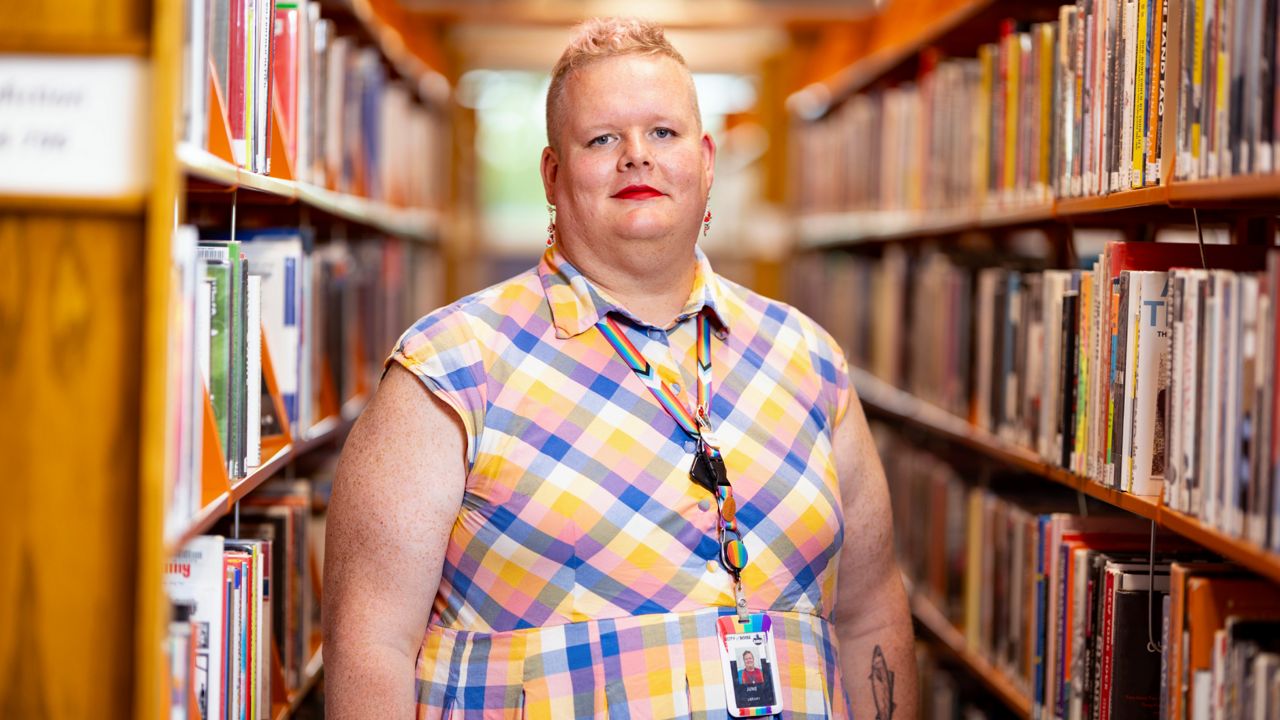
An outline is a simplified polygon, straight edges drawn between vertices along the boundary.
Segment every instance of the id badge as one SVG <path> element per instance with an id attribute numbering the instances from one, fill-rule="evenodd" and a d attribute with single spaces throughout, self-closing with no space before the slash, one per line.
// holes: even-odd
<path id="1" fill-rule="evenodd" d="M 777 658 L 770 618 L 765 613 L 752 613 L 744 623 L 735 616 L 725 616 L 717 620 L 718 644 L 721 656 L 728 711 L 732 717 L 758 717 L 776 714 L 782 710 Z"/>

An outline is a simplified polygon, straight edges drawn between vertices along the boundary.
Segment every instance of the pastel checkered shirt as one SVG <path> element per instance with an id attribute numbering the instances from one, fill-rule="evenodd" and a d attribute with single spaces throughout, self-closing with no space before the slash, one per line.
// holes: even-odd
<path id="1" fill-rule="evenodd" d="M 691 405 L 696 394 L 695 317 L 708 312 L 717 331 L 712 343 L 714 384 L 710 413 L 739 505 L 738 518 L 751 559 L 741 578 L 751 610 L 768 610 L 774 621 L 784 718 L 850 717 L 831 621 L 843 516 L 832 451 L 832 432 L 850 403 L 847 366 L 833 339 L 803 314 L 716 276 L 699 249 L 694 290 L 671 327 L 654 327 L 634 317 L 583 276 L 553 246 L 537 268 L 424 317 L 404 335 L 388 361 L 401 363 L 457 412 L 465 427 L 467 470 L 465 498 L 449 539 L 440 585 L 417 664 L 418 717 L 630 718 L 635 717 L 725 718 L 727 707 L 714 625 L 734 604 L 731 579 L 717 562 L 716 511 L 709 492 L 689 480 L 695 446 L 594 325 L 611 312 L 640 351 Z"/>

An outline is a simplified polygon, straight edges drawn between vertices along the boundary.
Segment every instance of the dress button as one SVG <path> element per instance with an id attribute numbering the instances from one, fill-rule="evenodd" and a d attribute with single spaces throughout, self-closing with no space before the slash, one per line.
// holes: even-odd
<path id="1" fill-rule="evenodd" d="M 660 329 L 655 328 L 651 328 L 648 332 L 649 337 L 654 340 L 661 340 L 664 334 Z"/>
<path id="2" fill-rule="evenodd" d="M 678 382 L 671 385 L 672 391 L 677 394 L 681 394 L 681 386 Z"/>
<path id="3" fill-rule="evenodd" d="M 719 569 L 719 565 L 717 561 L 713 560 L 708 560 L 706 563 L 707 570 L 711 573 L 716 573 Z"/>
<path id="4" fill-rule="evenodd" d="M 685 451 L 691 453 L 695 452 L 697 448 L 696 442 L 692 440 L 685 440 L 683 446 Z"/>
<path id="5" fill-rule="evenodd" d="M 704 500 L 699 501 L 698 506 L 700 510 L 704 511 L 708 511 L 710 508 L 710 501 L 706 499 L 702 499 Z"/>

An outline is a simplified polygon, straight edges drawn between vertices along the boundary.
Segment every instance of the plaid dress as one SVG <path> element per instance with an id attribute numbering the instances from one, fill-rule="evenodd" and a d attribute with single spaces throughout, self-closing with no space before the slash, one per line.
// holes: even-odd
<path id="1" fill-rule="evenodd" d="M 594 326 L 604 313 L 613 313 L 631 340 L 691 407 L 696 390 L 695 315 L 709 312 L 714 327 L 712 420 L 724 454 L 750 559 L 742 577 L 750 609 L 768 611 L 774 621 L 784 718 L 851 717 L 839 669 L 832 617 L 837 563 L 844 525 L 830 438 L 849 401 L 847 366 L 833 340 L 812 321 L 786 305 L 763 298 L 716 275 L 698 250 L 695 288 L 671 327 L 653 327 L 633 317 L 585 278 L 553 246 L 535 269 L 439 310 L 407 330 L 388 361 L 402 364 L 457 412 L 465 427 L 467 472 L 465 496 L 449 540 L 440 585 L 416 665 L 419 718 L 726 717 L 726 697 L 715 632 L 716 617 L 733 612 L 733 582 L 717 561 L 715 503 L 688 476 L 695 446 Z"/>

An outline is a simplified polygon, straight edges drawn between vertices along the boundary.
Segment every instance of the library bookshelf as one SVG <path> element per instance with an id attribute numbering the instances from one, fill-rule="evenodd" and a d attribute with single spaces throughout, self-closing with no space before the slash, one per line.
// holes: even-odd
<path id="1" fill-rule="evenodd" d="M 353 394 L 325 419 L 284 444 L 268 448 L 260 466 L 246 477 L 229 480 L 181 530 L 165 536 L 166 478 L 170 464 L 169 383 L 174 228 L 191 207 L 218 193 L 243 205 L 279 206 L 279 217 L 313 216 L 322 223 L 330 219 L 432 250 L 439 241 L 441 222 L 436 209 L 397 206 L 296 181 L 285 164 L 272 176 L 244 172 L 216 152 L 181 144 L 176 109 L 182 106 L 183 17 L 189 4 L 180 0 L 72 0 L 66 3 L 5 6 L 0 13 L 0 61 L 58 65 L 133 60 L 145 76 L 144 91 L 117 95 L 117 106 L 129 108 L 143 138 L 137 148 L 143 178 L 135 188 L 78 193 L 7 184 L 0 197 L 0 331 L 0 457 L 4 457 L 7 498 L 0 513 L 0 717 L 161 718 L 168 714 L 165 638 L 170 613 L 161 569 L 183 542 L 211 528 L 268 480 L 342 442 L 371 389 Z M 325 1 L 324 13 L 346 12 L 344 27 L 378 52 L 418 97 L 443 104 L 449 99 L 449 83 L 426 58 L 437 41 L 434 28 L 397 22 L 379 0 Z M 316 633 L 298 687 L 276 687 L 271 715 L 276 720 L 291 716 L 322 676 L 323 651 Z M 103 146 L 127 142 L 90 125 L 88 135 Z M 85 175 L 105 170 L 85 165 Z"/>
<path id="2" fill-rule="evenodd" d="M 312 184 L 247 171 L 206 150 L 183 143 L 178 145 L 177 154 L 182 169 L 188 178 L 192 192 L 227 194 L 236 191 L 237 201 L 251 204 L 255 202 L 297 204 L 307 207 L 319 213 L 393 235 L 425 243 L 432 243 L 438 238 L 439 220 L 437 211 L 424 208 L 402 208 L 358 196 L 338 192 Z"/>
<path id="3" fill-rule="evenodd" d="M 1104 196 L 1062 199 L 1041 204 L 1007 207 L 992 206 L 979 208 L 932 211 L 861 211 L 838 213 L 816 213 L 801 217 L 797 223 L 798 247 L 808 250 L 845 247 L 868 243 L 936 238 L 976 231 L 993 231 L 1052 223 L 1105 222 L 1109 215 L 1118 221 L 1126 221 L 1125 213 L 1165 214 L 1166 218 L 1192 223 L 1191 216 L 1182 211 L 1190 209 L 1220 210 L 1225 207 L 1265 213 L 1268 206 L 1280 202 L 1280 176 L 1254 175 L 1213 180 L 1173 181 L 1167 186 L 1158 186 L 1114 193 Z"/>
<path id="4" fill-rule="evenodd" d="M 1235 244 L 1274 244 L 1276 211 L 1280 206 L 1280 173 L 1258 173 L 1255 165 L 1219 170 L 1180 127 L 1183 72 L 1197 52 L 1183 47 L 1182 12 L 1196 0 L 1004 3 L 997 0 L 918 0 L 894 3 L 854 30 L 847 63 L 789 96 L 798 162 L 793 162 L 796 251 L 806 272 L 797 275 L 796 296 L 840 328 L 827 327 L 851 349 L 851 358 L 924 393 L 948 393 L 978 374 L 978 354 L 990 354 L 994 345 L 978 346 L 978 307 L 951 314 L 929 310 L 946 291 L 922 290 L 917 281 L 937 257 L 947 258 L 976 284 L 983 270 L 1004 263 L 1011 279 L 1025 267 L 1075 268 L 1074 228 L 1118 229 L 1128 241 L 1157 238 L 1159 229 L 1229 225 Z M 960 409 L 945 409 L 883 380 L 868 370 L 853 368 L 850 377 L 869 417 L 887 421 L 886 437 L 934 439 L 956 461 L 1020 471 L 1018 492 L 1061 499 L 1060 487 L 1119 510 L 1122 521 L 1140 517 L 1176 546 L 1201 549 L 1230 562 L 1235 573 L 1266 586 L 1280 585 L 1280 554 L 1217 528 L 1222 526 L 1167 506 L 1161 496 L 1125 493 L 1050 463 L 1038 452 L 980 428 Z M 1136 88 L 1106 74 L 1124 65 L 1091 65 L 1087 75 L 1069 76 L 1087 46 L 1077 28 L 1102 7 L 1167 8 L 1166 35 L 1146 39 L 1162 45 L 1160 75 Z M 1017 668 L 1005 672 L 980 649 L 964 613 L 918 589 L 910 595 L 913 615 L 923 635 L 1019 717 L 1033 717 L 1033 706 L 1055 693 L 1030 686 Z M 1094 114 L 1094 136 L 1080 135 L 1080 115 L 1056 115 L 1071 93 L 1056 83 L 1063 77 L 1076 77 L 1075 89 L 1104 78 L 1122 93 L 1109 102 L 1136 101 L 1147 87 L 1161 98 L 1146 114 Z M 941 363 L 913 363 L 922 333 L 954 332 L 973 346 L 930 336 L 923 346 L 971 351 L 974 364 L 939 379 Z M 912 509 L 925 493 L 974 483 L 942 484 L 941 472 L 922 461 L 917 470 L 902 462 L 900 490 Z M 919 546 L 938 541 L 940 531 L 911 529 L 903 559 L 934 574 L 938 563 L 953 563 L 949 550 Z M 1104 141 L 1115 142 L 1150 119 L 1164 124 L 1131 150 L 1123 141 L 1111 157 Z M 1005 258 L 1007 249 L 1033 254 L 1017 241 L 1042 233 L 1044 258 Z M 1092 178 L 1058 159 L 1073 154 L 1094 165 Z M 831 285 L 821 297 L 804 287 L 811 270 Z M 1232 143 L 1251 141 L 1233 135 L 1223 156 L 1249 154 Z M 946 541 L 971 549 L 975 536 L 953 539 Z M 970 284 L 968 303 L 986 299 Z M 927 580 L 952 590 L 952 578 Z M 1109 96 L 1096 84 L 1093 103 Z M 845 291 L 845 285 L 862 282 L 866 290 Z M 1124 21 L 1128 10 L 1105 10 Z M 1231 66 L 1243 78 L 1253 71 Z M 955 507 L 945 498 L 934 507 Z M 881 312 L 889 321 L 869 320 Z"/>
<path id="5" fill-rule="evenodd" d="M 1245 540 L 1232 537 L 1192 517 L 1165 506 L 1160 497 L 1137 495 L 1108 488 L 1091 479 L 1048 464 L 1036 454 L 972 425 L 967 421 L 885 382 L 864 370 L 851 368 L 852 381 L 864 406 L 873 414 L 906 423 L 949 441 L 957 443 L 997 461 L 1064 486 L 1148 520 L 1161 527 L 1188 539 L 1275 582 L 1280 582 L 1280 556 Z"/>

